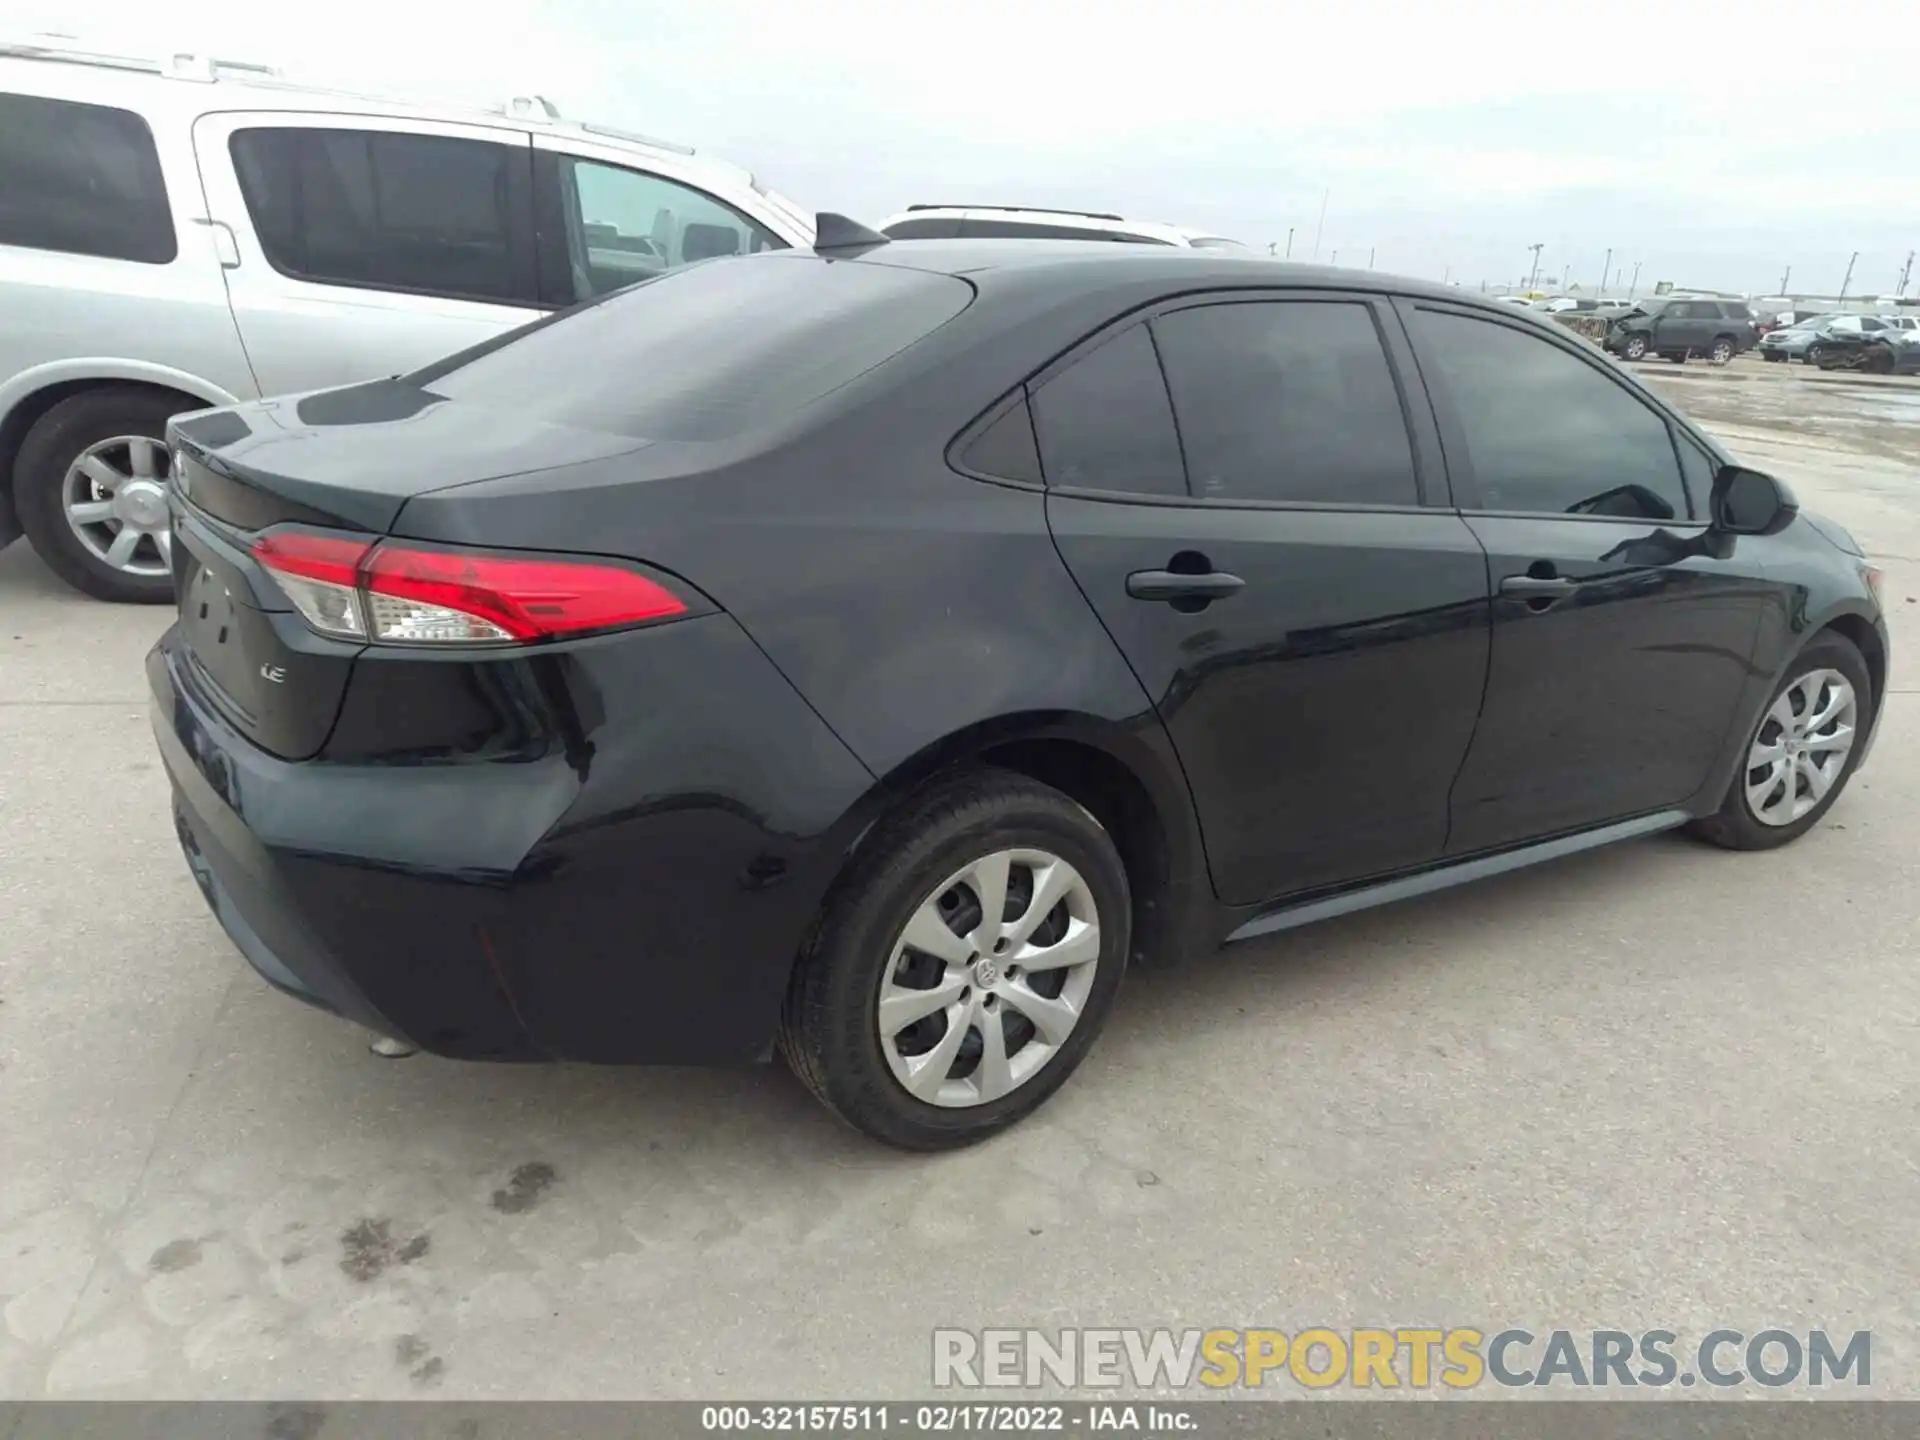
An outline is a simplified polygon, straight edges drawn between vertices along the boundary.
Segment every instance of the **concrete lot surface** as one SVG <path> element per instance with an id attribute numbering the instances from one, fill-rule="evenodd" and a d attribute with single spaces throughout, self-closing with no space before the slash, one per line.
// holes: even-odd
<path id="1" fill-rule="evenodd" d="M 1664 1327 L 1696 1340 L 1714 1327 L 1873 1330 L 1873 1394 L 1920 1396 L 1920 1128 L 1920 709 L 1906 648 L 1920 642 L 1920 426 L 1873 411 L 1893 402 L 1745 363 L 1645 374 L 1858 535 L 1885 567 L 1896 647 L 1894 690 L 1877 753 L 1825 825 L 1783 852 L 1741 857 L 1662 837 L 1131 978 L 1109 1030 L 1075 1081 L 1030 1123 L 981 1149 L 933 1160 L 896 1155 L 837 1127 L 779 1067 L 737 1072 L 500 1068 L 372 1057 L 361 1033 L 270 993 L 220 935 L 178 856 L 144 710 L 140 659 L 167 615 L 99 605 L 58 587 L 23 545 L 0 560 L 0 1397 L 907 1397 L 928 1392 L 931 1328 L 949 1325 Z"/>

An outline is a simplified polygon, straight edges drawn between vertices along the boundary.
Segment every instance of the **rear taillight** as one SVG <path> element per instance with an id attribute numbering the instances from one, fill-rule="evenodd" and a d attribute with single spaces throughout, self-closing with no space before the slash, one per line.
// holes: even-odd
<path id="1" fill-rule="evenodd" d="M 664 620 L 687 613 L 687 604 L 661 584 L 623 565 L 607 561 L 534 557 L 290 528 L 263 533 L 251 548 L 254 558 L 273 576 L 308 625 L 333 638 L 438 646 L 534 643 Z"/>

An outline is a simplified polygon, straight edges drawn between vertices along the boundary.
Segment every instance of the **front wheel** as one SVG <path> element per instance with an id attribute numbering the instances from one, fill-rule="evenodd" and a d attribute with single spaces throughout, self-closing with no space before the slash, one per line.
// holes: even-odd
<path id="1" fill-rule="evenodd" d="M 1804 363 L 1820 368 L 1825 368 L 1825 362 L 1828 356 L 1827 346 L 1814 344 L 1809 346 L 1804 355 Z"/>
<path id="2" fill-rule="evenodd" d="M 1130 945 L 1130 897 L 1127 873 L 1107 832 L 1069 796 L 1023 776 L 993 769 L 935 785 L 878 828 L 838 888 L 789 985 L 778 1046 L 797 1078 L 842 1119 L 876 1139 L 913 1151 L 948 1149 L 980 1140 L 1027 1116 L 1063 1084 L 1095 1041 L 1121 981 Z"/>
<path id="3" fill-rule="evenodd" d="M 1771 849 L 1790 842 L 1811 829 L 1837 800 L 1851 776 L 1875 702 L 1869 674 L 1858 649 L 1844 637 L 1827 631 L 1814 639 L 1793 662 L 1746 743 L 1743 766 L 1734 777 L 1719 812 L 1694 824 L 1695 833 L 1723 847 L 1742 850 Z"/>
<path id="4" fill-rule="evenodd" d="M 1622 345 L 1622 354 L 1625 359 L 1636 362 L 1645 358 L 1649 348 L 1647 336 L 1639 334 L 1628 335 Z"/>

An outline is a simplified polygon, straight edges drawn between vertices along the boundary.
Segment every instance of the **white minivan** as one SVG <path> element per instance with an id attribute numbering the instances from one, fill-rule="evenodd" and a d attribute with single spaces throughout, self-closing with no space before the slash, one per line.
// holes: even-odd
<path id="1" fill-rule="evenodd" d="M 79 51 L 64 37 L 0 43 L 0 546 L 24 533 L 55 573 L 90 595 L 114 601 L 165 601 L 173 594 L 163 426 L 180 412 L 402 373 L 547 313 L 694 260 L 813 243 L 813 218 L 736 167 L 657 141 L 567 120 L 538 97 L 466 112 L 290 85 L 269 68 L 182 56 L 154 59 Z"/>

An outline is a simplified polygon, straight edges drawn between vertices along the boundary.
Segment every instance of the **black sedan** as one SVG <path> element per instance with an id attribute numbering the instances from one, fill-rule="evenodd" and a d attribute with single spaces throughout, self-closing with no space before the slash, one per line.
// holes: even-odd
<path id="1" fill-rule="evenodd" d="M 276 987 L 446 1057 L 611 1062 L 750 1062 L 774 1051 L 842 1118 L 892 1144 L 931 1150 L 987 1136 L 1041 1105 L 1093 1045 L 1127 970 L 1674 826 L 1736 850 L 1781 846 L 1820 821 L 1869 750 L 1888 667 L 1877 575 L 1844 530 L 1811 516 L 1562 327 L 1455 291 L 1359 272 L 1128 246 L 1035 241 L 884 241 L 823 216 L 824 247 L 679 268 L 398 379 L 182 417 L 172 427 L 178 619 L 149 657 L 154 719 L 188 863 L 236 948 Z"/>

